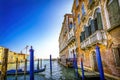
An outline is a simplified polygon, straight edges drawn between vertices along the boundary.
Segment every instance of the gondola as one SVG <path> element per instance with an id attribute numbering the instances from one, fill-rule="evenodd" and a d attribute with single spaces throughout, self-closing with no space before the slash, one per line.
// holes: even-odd
<path id="1" fill-rule="evenodd" d="M 31 73 L 29 72 L 31 71 L 26 71 L 24 74 L 24 71 L 22 69 L 18 69 L 17 71 L 17 75 L 22 75 Z M 8 70 L 7 73 L 7 75 L 16 75 L 16 70 Z M 45 64 L 44 68 L 38 70 L 34 70 L 34 73 L 37 73 L 45 71 L 46 67 L 46 66 Z"/>

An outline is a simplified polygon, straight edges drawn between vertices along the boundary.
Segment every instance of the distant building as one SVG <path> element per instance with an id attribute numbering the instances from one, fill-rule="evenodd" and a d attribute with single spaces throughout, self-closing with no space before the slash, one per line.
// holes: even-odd
<path id="1" fill-rule="evenodd" d="M 95 48 L 97 43 L 100 48 L 102 61 L 102 62 L 105 75 L 116 79 L 120 79 L 120 0 L 74 0 L 74 2 L 72 8 L 73 22 L 72 22 L 74 26 L 74 36 L 72 37 L 66 42 L 68 47 L 66 47 L 66 49 L 68 48 L 68 54 L 72 53 L 71 54 L 71 56 L 74 52 L 76 54 L 77 58 L 78 65 L 80 66 L 80 62 L 81 58 L 83 58 L 84 66 L 85 69 L 92 71 L 98 72 L 98 70 L 96 58 L 96 52 Z M 65 45 L 64 41 L 64 37 L 62 37 L 58 38 L 60 39 L 59 44 L 61 45 Z M 68 34 L 69 36 L 70 31 L 69 29 L 67 29 Z M 65 31 L 63 27 L 61 31 Z M 60 50 L 61 51 L 61 48 L 60 46 Z M 70 30 L 72 31 L 72 29 Z M 59 35 L 61 36 L 61 34 Z M 60 54 L 62 53 L 60 52 Z"/>
<path id="2" fill-rule="evenodd" d="M 61 59 L 61 63 L 64 65 L 66 65 L 66 59 L 70 58 L 71 57 L 73 56 L 69 54 L 68 43 L 68 41 L 71 37 L 70 30 L 71 30 L 73 26 L 72 27 L 73 21 L 72 14 L 66 14 L 65 13 L 64 18 L 61 30 L 59 38 L 59 55 Z"/>
<path id="3" fill-rule="evenodd" d="M 16 60 L 17 57 L 18 59 L 19 62 L 23 62 L 24 60 L 28 58 L 29 55 L 28 54 L 18 53 L 14 52 L 9 50 L 8 55 L 8 63 L 11 64 L 15 64 Z M 4 49 L 5 48 L 0 46 L 0 64 L 2 61 L 2 55 L 4 51 L 3 52 Z M 11 68 L 12 70 L 11 65 L 8 65 L 8 69 L 10 69 Z M 1 67 L 1 63 L 0 65 Z M 12 67 L 13 67 L 13 66 L 12 65 Z M 15 66 L 14 65 L 14 67 L 15 67 Z M 0 67 L 0 69 L 1 69 L 1 68 Z"/>

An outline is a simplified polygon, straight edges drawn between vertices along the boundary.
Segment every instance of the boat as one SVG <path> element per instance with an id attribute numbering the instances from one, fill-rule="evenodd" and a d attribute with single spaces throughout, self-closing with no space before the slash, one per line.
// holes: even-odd
<path id="1" fill-rule="evenodd" d="M 29 72 L 31 71 L 26 71 L 24 74 L 24 71 L 22 69 L 18 69 L 17 71 L 17 75 L 22 75 L 31 73 Z M 16 70 L 12 69 L 14 70 L 9 70 L 7 71 L 7 75 L 16 75 Z M 37 73 L 45 71 L 46 67 L 46 66 L 45 64 L 44 68 L 42 68 L 38 70 L 34 70 L 34 73 Z"/>

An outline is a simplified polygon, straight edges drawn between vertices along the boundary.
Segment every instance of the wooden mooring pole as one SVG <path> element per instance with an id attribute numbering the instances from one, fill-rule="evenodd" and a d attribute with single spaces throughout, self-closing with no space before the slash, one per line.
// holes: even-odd
<path id="1" fill-rule="evenodd" d="M 41 63 L 41 70 L 42 68 L 42 58 L 40 59 L 41 61 L 40 60 Z"/>
<path id="2" fill-rule="evenodd" d="M 25 59 L 24 71 L 24 80 L 26 80 L 26 76 L 27 66 L 27 59 Z"/>
<path id="3" fill-rule="evenodd" d="M 39 60 L 38 58 L 37 70 L 39 70 Z"/>
<path id="4" fill-rule="evenodd" d="M 6 75 L 7 68 L 8 56 L 8 51 L 10 51 L 6 48 L 3 49 L 2 58 L 2 63 L 1 72 L 1 76 L 0 80 L 6 80 L 6 79 L 7 73 Z"/>
<path id="5" fill-rule="evenodd" d="M 85 78 L 84 73 L 83 61 L 81 57 L 81 64 L 82 76 L 82 80 L 86 79 Z"/>
<path id="6" fill-rule="evenodd" d="M 18 58 L 16 58 L 16 76 L 15 74 L 16 80 L 17 80 L 18 68 Z"/>
<path id="7" fill-rule="evenodd" d="M 27 68 L 27 59 L 25 59 L 24 71 L 24 76 L 26 74 Z"/>

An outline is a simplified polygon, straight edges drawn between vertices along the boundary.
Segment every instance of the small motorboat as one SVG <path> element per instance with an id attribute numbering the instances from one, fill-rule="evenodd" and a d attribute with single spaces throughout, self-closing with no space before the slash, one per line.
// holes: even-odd
<path id="1" fill-rule="evenodd" d="M 21 75 L 28 74 L 31 72 L 29 71 L 24 72 L 22 69 L 18 69 L 17 71 L 17 75 Z M 7 73 L 7 75 L 16 75 L 16 70 L 8 70 Z M 44 68 L 38 70 L 34 70 L 34 73 L 37 73 L 45 71 L 46 67 L 46 66 L 45 64 Z"/>

